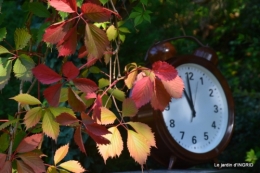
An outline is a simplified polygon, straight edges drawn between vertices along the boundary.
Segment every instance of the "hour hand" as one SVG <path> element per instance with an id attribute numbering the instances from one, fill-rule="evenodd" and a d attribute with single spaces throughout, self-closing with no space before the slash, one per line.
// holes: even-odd
<path id="1" fill-rule="evenodd" d="M 192 98 L 189 98 L 187 93 L 185 89 L 184 90 L 184 94 L 192 111 L 192 117 L 191 122 L 192 120 L 196 115 L 196 112 L 194 108 L 193 103 L 191 99 Z"/>

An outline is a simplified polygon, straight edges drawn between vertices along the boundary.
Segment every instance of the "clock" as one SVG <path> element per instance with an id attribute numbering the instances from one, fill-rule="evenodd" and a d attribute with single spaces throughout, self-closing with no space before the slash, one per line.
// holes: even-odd
<path id="1" fill-rule="evenodd" d="M 184 168 L 211 161 L 217 161 L 217 157 L 225 148 L 230 140 L 234 126 L 234 105 L 231 92 L 227 82 L 217 67 L 217 55 L 212 49 L 203 45 L 203 46 L 197 49 L 193 54 L 176 56 L 167 59 L 167 62 L 174 66 L 177 70 L 184 83 L 185 87 L 182 97 L 178 99 L 171 98 L 171 101 L 164 111 L 155 111 L 148 105 L 144 106 L 138 113 L 137 120 L 148 124 L 154 132 L 157 144 L 157 148 L 152 149 L 151 153 L 154 158 L 161 163 L 169 167 Z M 155 58 L 156 52 L 152 54 L 148 55 L 146 60 L 152 59 L 152 61 L 159 60 L 162 56 L 162 52 L 159 53 L 161 57 Z M 156 46 L 160 45 L 165 46 L 169 40 L 158 43 Z M 197 38 L 191 37 L 181 37 L 193 39 L 198 42 Z M 167 46 L 164 50 L 168 49 Z"/>

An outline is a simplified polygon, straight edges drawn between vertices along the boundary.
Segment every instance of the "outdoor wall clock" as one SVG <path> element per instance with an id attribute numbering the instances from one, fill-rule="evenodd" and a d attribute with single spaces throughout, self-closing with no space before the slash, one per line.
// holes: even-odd
<path id="1" fill-rule="evenodd" d="M 147 61 L 152 62 L 163 58 L 177 69 L 179 75 L 183 80 L 185 88 L 181 99 L 172 99 L 167 108 L 163 111 L 154 111 L 148 104 L 141 108 L 137 117 L 138 121 L 146 123 L 150 126 L 155 134 L 157 144 L 157 148 L 153 148 L 151 154 L 156 160 L 170 168 L 174 167 L 179 168 L 186 168 L 201 163 L 209 162 L 217 159 L 218 155 L 223 151 L 229 142 L 234 128 L 234 105 L 230 89 L 227 82 L 217 67 L 217 63 L 218 59 L 216 53 L 210 48 L 201 44 L 195 37 L 183 37 L 171 38 L 155 44 L 149 50 L 146 57 Z M 195 50 L 193 54 L 176 56 L 170 58 L 162 55 L 162 52 L 157 52 L 159 45 L 164 46 L 164 54 L 174 49 L 170 47 L 168 42 L 181 38 L 188 38 L 197 41 L 201 47 Z M 156 58 L 156 54 L 161 56 Z"/>

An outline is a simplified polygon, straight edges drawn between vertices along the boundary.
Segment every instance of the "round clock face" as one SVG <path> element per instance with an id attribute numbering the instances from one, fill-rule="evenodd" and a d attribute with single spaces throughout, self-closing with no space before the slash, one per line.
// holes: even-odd
<path id="1" fill-rule="evenodd" d="M 181 65 L 176 68 L 180 77 L 181 77 L 184 83 L 185 87 L 182 98 L 178 99 L 172 99 L 168 107 L 162 113 L 165 124 L 169 132 L 175 141 L 183 148 L 194 153 L 206 153 L 217 147 L 223 138 L 226 132 L 229 118 L 227 100 L 223 90 L 217 78 L 208 70 L 202 66 L 191 63 L 187 63 Z"/>

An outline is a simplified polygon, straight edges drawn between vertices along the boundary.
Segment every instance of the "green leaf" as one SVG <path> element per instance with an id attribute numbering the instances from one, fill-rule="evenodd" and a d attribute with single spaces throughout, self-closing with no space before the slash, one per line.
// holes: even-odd
<path id="1" fill-rule="evenodd" d="M 28 33 L 27 29 L 23 28 L 18 28 L 15 30 L 14 37 L 16 50 L 18 50 L 22 49 L 26 47 L 31 37 L 32 36 Z"/>
<path id="2" fill-rule="evenodd" d="M 54 115 L 52 116 L 56 117 L 58 116 L 62 113 L 67 113 L 73 116 L 74 118 L 75 116 L 75 114 L 73 110 L 69 108 L 65 107 L 51 107 L 47 109 Z"/>
<path id="3" fill-rule="evenodd" d="M 246 160 L 244 160 L 251 163 L 255 163 L 257 160 L 258 159 L 256 155 L 255 156 L 255 151 L 252 149 L 246 153 L 247 155 L 246 156 Z"/>
<path id="4" fill-rule="evenodd" d="M 10 125 L 15 123 L 18 122 L 19 119 L 13 119 L 15 120 L 11 120 L 0 125 L 0 130 L 1 130 L 9 126 Z"/>
<path id="5" fill-rule="evenodd" d="M 59 129 L 59 125 L 55 120 L 53 114 L 48 110 L 46 110 L 44 114 L 44 115 L 42 123 L 43 132 L 49 137 L 50 137 L 56 141 L 60 131 Z"/>
<path id="6" fill-rule="evenodd" d="M 141 16 L 143 14 L 139 12 L 132 12 L 129 16 L 129 18 L 136 18 L 137 16 Z"/>
<path id="7" fill-rule="evenodd" d="M 117 89 L 109 89 L 108 92 L 114 96 L 117 100 L 122 101 L 125 99 L 125 93 L 122 91 L 116 88 Z"/>
<path id="8" fill-rule="evenodd" d="M 134 10 L 140 13 L 143 13 L 143 8 L 139 6 L 137 6 L 133 8 Z"/>
<path id="9" fill-rule="evenodd" d="M 6 36 L 7 32 L 5 27 L 1 28 L 0 29 L 0 41 L 2 41 L 5 37 L 6 39 Z"/>
<path id="10" fill-rule="evenodd" d="M 118 30 L 123 33 L 132 33 L 127 29 L 129 28 L 124 27 L 120 27 Z"/>
<path id="11" fill-rule="evenodd" d="M 61 17 L 63 21 L 69 16 L 69 13 L 64 12 L 60 11 L 58 12 Z"/>
<path id="12" fill-rule="evenodd" d="M 13 146 L 12 151 L 15 151 L 18 146 L 26 135 L 27 135 L 25 131 L 21 130 L 19 132 L 18 130 L 15 136 L 14 141 L 14 142 Z"/>
<path id="13" fill-rule="evenodd" d="M 32 70 L 30 69 L 34 68 L 35 64 L 32 58 L 24 54 L 22 54 L 16 61 L 13 68 L 13 73 L 14 71 L 15 77 L 16 77 L 21 80 L 24 81 L 31 81 L 33 77 Z"/>
<path id="14" fill-rule="evenodd" d="M 29 4 L 29 11 L 36 15 L 36 16 L 40 17 L 44 17 L 46 18 L 50 16 L 50 14 L 48 10 L 46 9 L 48 8 L 41 3 L 39 2 L 32 2 L 30 3 Z"/>
<path id="15" fill-rule="evenodd" d="M 3 133 L 0 137 L 1 144 L 0 147 L 0 153 L 2 153 L 6 151 L 9 145 L 9 135 L 7 133 Z"/>
<path id="16" fill-rule="evenodd" d="M 76 0 L 77 6 L 77 7 L 81 7 L 83 3 L 84 0 Z"/>
<path id="17" fill-rule="evenodd" d="M 148 5 L 148 0 L 140 0 L 140 2 L 144 4 L 144 5 Z"/>
<path id="18" fill-rule="evenodd" d="M 119 37 L 123 44 L 124 40 L 125 42 L 125 37 L 127 37 L 123 34 L 119 34 Z"/>
<path id="19" fill-rule="evenodd" d="M 100 73 L 100 69 L 96 66 L 91 66 L 89 70 L 91 73 Z"/>
<path id="20" fill-rule="evenodd" d="M 114 25 L 110 25 L 108 29 L 106 30 L 107 36 L 109 41 L 115 40 L 118 34 L 118 32 Z"/>
<path id="21" fill-rule="evenodd" d="M 109 1 L 107 0 L 100 0 L 100 1 L 102 4 L 103 5 L 107 3 Z"/>
<path id="22" fill-rule="evenodd" d="M 102 99 L 102 105 L 105 105 L 106 108 L 111 108 L 112 104 L 111 96 L 110 98 L 108 95 L 104 95 L 101 99 Z"/>
<path id="23" fill-rule="evenodd" d="M 134 22 L 135 26 L 136 26 L 142 23 L 143 22 L 143 18 L 140 14 L 140 16 L 137 16 L 134 20 Z"/>
<path id="24" fill-rule="evenodd" d="M 146 10 L 145 13 L 143 15 L 143 19 L 149 22 L 151 22 L 150 16 L 149 13 L 148 14 Z"/>
<path id="25" fill-rule="evenodd" d="M 0 54 L 10 53 L 6 48 L 0 45 Z"/>
<path id="26" fill-rule="evenodd" d="M 45 33 L 45 30 L 48 26 L 49 28 L 50 23 L 49 22 L 46 22 L 42 23 L 42 25 L 36 30 L 38 30 L 37 35 L 37 44 L 42 41 L 43 34 Z"/>
<path id="27" fill-rule="evenodd" d="M 10 77 L 11 70 L 12 66 L 12 61 L 10 60 L 5 59 L 1 58 L 0 59 L 0 90 L 4 88 L 6 84 L 7 84 Z"/>
<path id="28" fill-rule="evenodd" d="M 100 80 L 99 78 L 98 85 L 100 89 L 105 87 L 109 85 L 110 83 L 108 79 L 101 78 Z"/>
<path id="29" fill-rule="evenodd" d="M 13 99 L 18 102 L 22 104 L 37 105 L 42 103 L 36 98 L 28 94 L 20 94 L 16 96 L 9 99 Z"/>

